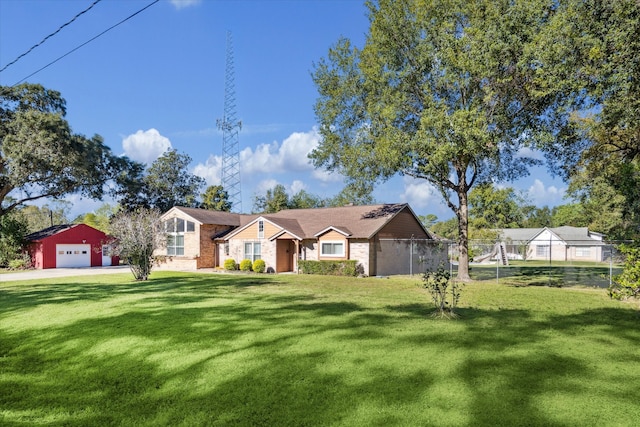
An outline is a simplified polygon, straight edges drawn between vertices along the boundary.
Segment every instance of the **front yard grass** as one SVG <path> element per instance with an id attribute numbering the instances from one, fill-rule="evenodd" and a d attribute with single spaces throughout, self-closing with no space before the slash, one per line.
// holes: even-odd
<path id="1" fill-rule="evenodd" d="M 151 426 L 165 425 L 392 426 L 426 425 L 448 426 L 633 426 L 640 418 L 640 317 L 637 305 L 609 300 L 604 289 L 531 287 L 512 286 L 491 281 L 470 283 L 464 287 L 456 321 L 436 320 L 428 316 L 434 308 L 426 291 L 417 286 L 420 278 L 361 279 L 295 275 L 238 275 L 154 272 L 148 282 L 133 282 L 130 274 L 52 279 L 47 281 L 0 283 L 0 425 L 128 425 Z"/>

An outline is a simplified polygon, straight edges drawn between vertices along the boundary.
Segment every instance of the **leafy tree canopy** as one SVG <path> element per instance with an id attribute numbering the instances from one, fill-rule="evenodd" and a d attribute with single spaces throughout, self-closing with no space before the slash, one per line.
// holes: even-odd
<path id="1" fill-rule="evenodd" d="M 260 213 L 275 213 L 289 208 L 289 197 L 283 184 L 278 184 L 274 187 L 267 190 L 265 196 L 256 196 L 254 199 L 254 211 Z"/>
<path id="2" fill-rule="evenodd" d="M 545 146 L 549 160 L 555 163 L 571 181 L 570 192 L 583 202 L 590 199 L 611 214 L 596 221 L 594 226 L 613 236 L 626 238 L 640 235 L 640 102 L 640 36 L 640 3 L 632 1 L 565 0 L 558 3 L 558 10 L 539 37 L 542 43 L 554 48 L 541 50 L 539 60 L 539 80 L 548 83 L 543 91 L 560 93 L 563 102 L 557 104 L 554 114 L 568 118 L 577 131 L 577 138 L 553 140 Z M 581 114 L 574 114 L 576 105 L 584 109 Z"/>
<path id="3" fill-rule="evenodd" d="M 490 184 L 477 185 L 469 194 L 469 200 L 470 208 L 469 213 L 471 226 L 477 229 L 490 228 L 488 229 L 507 228 L 516 228 L 521 227 L 524 221 L 524 212 L 522 208 L 525 204 L 524 198 L 516 193 L 512 187 L 501 188 L 497 188 Z"/>
<path id="4" fill-rule="evenodd" d="M 0 216 L 28 202 L 44 198 L 58 198 L 75 193 L 94 199 L 101 199 L 107 188 L 106 184 L 128 170 L 134 163 L 127 158 L 114 155 L 98 134 L 88 138 L 82 135 L 73 133 L 69 124 L 65 119 L 66 103 L 59 92 L 46 89 L 40 85 L 26 83 L 15 86 L 0 86 Z"/>
<path id="5" fill-rule="evenodd" d="M 198 197 L 201 189 L 205 184 L 204 179 L 189 172 L 188 168 L 192 158 L 188 155 L 179 153 L 176 149 L 169 149 L 152 163 L 148 169 L 138 166 L 130 169 L 125 173 L 120 174 L 118 181 L 121 187 L 118 197 L 119 202 L 124 210 L 132 211 L 141 208 L 150 208 L 165 212 L 174 206 L 199 207 Z"/>
<path id="6" fill-rule="evenodd" d="M 0 267 L 8 267 L 11 261 L 21 258 L 21 253 L 23 246 L 26 242 L 25 237 L 28 233 L 28 224 L 24 217 L 17 211 L 13 211 L 0 217 Z"/>
<path id="7" fill-rule="evenodd" d="M 426 215 L 419 215 L 418 218 L 421 222 L 425 228 L 430 229 L 434 226 L 433 225 L 437 223 L 438 217 L 434 214 L 428 214 Z"/>
<path id="8" fill-rule="evenodd" d="M 85 224 L 109 234 L 110 234 L 110 222 L 112 217 L 118 213 L 119 207 L 104 202 L 100 207 L 93 212 L 85 213 L 74 220 L 74 223 L 81 223 Z"/>
<path id="9" fill-rule="evenodd" d="M 63 200 L 56 200 L 49 204 L 46 204 L 42 206 L 28 205 L 16 209 L 25 220 L 28 228 L 28 233 L 36 232 L 54 225 L 68 224 L 69 222 L 68 213 L 71 207 L 71 203 Z"/>
<path id="10" fill-rule="evenodd" d="M 540 145 L 552 133 L 559 135 L 566 122 L 552 120 L 547 109 L 556 101 L 552 93 L 543 97 L 538 90 L 536 68 L 531 65 L 538 48 L 538 37 L 555 5 L 553 1 L 543 0 L 509 2 L 452 0 L 432 1 L 410 0 L 368 2 L 370 26 L 364 49 L 358 49 L 347 39 L 341 39 L 315 67 L 313 77 L 320 95 L 315 107 L 323 140 L 310 156 L 316 166 L 339 172 L 361 187 L 369 187 L 398 173 L 427 180 L 437 188 L 458 219 L 458 241 L 461 247 L 458 279 L 468 280 L 468 193 L 474 185 L 512 179 L 526 174 L 528 166 L 536 164 L 536 160 L 522 156 L 521 147 Z"/>
<path id="11" fill-rule="evenodd" d="M 202 198 L 202 202 L 201 207 L 204 209 L 219 211 L 231 212 L 232 204 L 229 200 L 228 192 L 220 185 L 215 185 L 213 186 L 209 186 L 201 196 Z"/>
<path id="12" fill-rule="evenodd" d="M 281 184 L 278 184 L 271 189 L 267 189 L 265 196 L 254 196 L 254 212 L 261 213 L 274 213 L 286 209 L 302 209 L 340 206 L 351 205 L 363 205 L 373 203 L 373 199 L 368 193 L 364 193 L 356 187 L 352 186 L 347 186 L 341 190 L 338 194 L 331 198 L 325 198 L 309 193 L 303 189 L 289 197 L 285 187 Z"/>

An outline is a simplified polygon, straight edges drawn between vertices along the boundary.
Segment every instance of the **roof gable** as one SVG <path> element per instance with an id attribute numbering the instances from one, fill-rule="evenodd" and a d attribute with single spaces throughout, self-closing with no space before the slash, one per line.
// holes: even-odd
<path id="1" fill-rule="evenodd" d="M 238 226 L 242 225 L 242 214 L 220 211 L 207 210 L 205 209 L 175 206 L 162 215 L 163 220 L 175 216 L 179 213 L 183 216 L 187 216 L 200 225 L 211 224 L 217 225 Z"/>
<path id="2" fill-rule="evenodd" d="M 74 229 L 78 229 L 79 232 L 83 233 L 87 233 L 91 234 L 96 233 L 99 235 L 103 235 L 106 237 L 105 233 L 95 228 L 83 223 L 77 224 L 67 224 L 55 225 L 36 232 L 30 234 L 24 237 L 28 242 L 38 242 L 49 238 L 58 235 L 62 234 Z"/>
<path id="3" fill-rule="evenodd" d="M 320 236 L 325 234 L 330 231 L 335 231 L 347 237 L 351 236 L 351 233 L 343 227 L 342 229 L 334 226 L 330 226 L 313 235 L 315 236 L 313 237 L 320 237 Z"/>
<path id="4" fill-rule="evenodd" d="M 578 244 L 580 243 L 597 244 L 602 241 L 602 235 L 599 233 L 590 233 L 587 227 L 582 227 L 563 226 L 551 228 L 547 227 L 540 228 L 500 229 L 501 238 L 516 241 L 525 241 L 529 242 L 538 239 L 540 235 L 547 232 L 559 240 L 569 244 Z"/>

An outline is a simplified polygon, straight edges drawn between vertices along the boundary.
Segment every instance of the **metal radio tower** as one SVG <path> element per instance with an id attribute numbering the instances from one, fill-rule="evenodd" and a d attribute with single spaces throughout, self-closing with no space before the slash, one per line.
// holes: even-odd
<path id="1" fill-rule="evenodd" d="M 225 85 L 224 98 L 224 113 L 223 118 L 217 120 L 217 127 L 223 132 L 223 150 L 221 179 L 223 188 L 228 193 L 228 199 L 232 204 L 232 211 L 237 212 L 242 212 L 242 207 L 239 157 L 239 137 L 238 135 L 242 125 L 240 121 L 236 119 L 236 111 L 233 52 L 231 32 L 227 32 L 226 49 Z"/>

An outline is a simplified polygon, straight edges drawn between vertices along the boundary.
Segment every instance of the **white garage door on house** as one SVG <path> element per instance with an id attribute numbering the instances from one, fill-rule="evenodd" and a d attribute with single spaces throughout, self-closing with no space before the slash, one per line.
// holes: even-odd
<path id="1" fill-rule="evenodd" d="M 91 267 L 91 248 L 89 244 L 56 244 L 56 268 L 81 267 Z"/>

